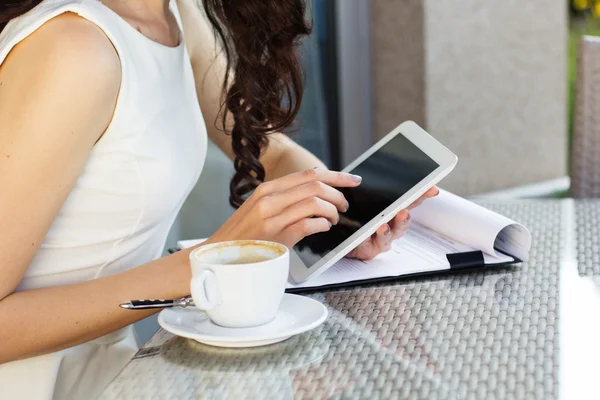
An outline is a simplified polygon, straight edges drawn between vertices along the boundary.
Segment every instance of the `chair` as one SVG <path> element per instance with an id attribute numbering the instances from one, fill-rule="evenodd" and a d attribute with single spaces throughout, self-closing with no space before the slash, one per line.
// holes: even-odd
<path id="1" fill-rule="evenodd" d="M 571 181 L 570 196 L 577 198 L 600 198 L 600 37 L 583 36 L 579 44 L 575 96 L 575 110 L 571 156 Z"/>

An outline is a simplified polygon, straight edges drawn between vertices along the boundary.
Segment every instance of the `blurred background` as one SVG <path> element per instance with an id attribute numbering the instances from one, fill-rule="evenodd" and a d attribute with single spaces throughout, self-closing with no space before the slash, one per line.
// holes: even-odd
<path id="1" fill-rule="evenodd" d="M 310 0 L 310 14 L 314 28 L 313 35 L 305 40 L 302 53 L 306 75 L 306 91 L 301 112 L 292 137 L 322 159 L 331 168 L 339 170 L 404 120 L 414 120 L 459 156 L 459 165 L 440 186 L 464 196 L 551 197 L 565 196 L 569 188 L 569 163 L 574 113 L 574 94 L 578 40 L 584 34 L 600 34 L 600 0 Z M 211 143 L 203 174 L 172 229 L 166 247 L 175 247 L 177 240 L 210 236 L 232 212 L 228 204 L 228 184 L 233 172 L 230 161 Z M 150 319 L 137 325 L 143 341 L 156 330 L 156 320 Z"/>

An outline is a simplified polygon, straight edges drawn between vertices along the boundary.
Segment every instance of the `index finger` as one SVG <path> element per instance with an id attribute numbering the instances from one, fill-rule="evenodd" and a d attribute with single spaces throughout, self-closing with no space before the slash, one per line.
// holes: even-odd
<path id="1" fill-rule="evenodd" d="M 264 194 L 286 191 L 295 187 L 314 181 L 320 181 L 332 187 L 356 187 L 361 183 L 362 179 L 360 176 L 351 174 L 314 168 L 285 176 L 266 183 L 262 185 L 262 191 L 268 192 Z"/>

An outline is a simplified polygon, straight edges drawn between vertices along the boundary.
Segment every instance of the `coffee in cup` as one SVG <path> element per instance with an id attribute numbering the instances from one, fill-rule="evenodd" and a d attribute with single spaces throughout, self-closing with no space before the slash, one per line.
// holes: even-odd
<path id="1" fill-rule="evenodd" d="M 240 240 L 238 241 L 222 242 L 202 246 L 190 253 L 190 261 L 192 273 L 191 292 L 196 307 L 205 311 L 212 322 L 220 326 L 235 328 L 258 326 L 268 323 L 275 318 L 284 294 L 289 272 L 289 250 L 284 245 L 273 242 L 254 240 Z"/>

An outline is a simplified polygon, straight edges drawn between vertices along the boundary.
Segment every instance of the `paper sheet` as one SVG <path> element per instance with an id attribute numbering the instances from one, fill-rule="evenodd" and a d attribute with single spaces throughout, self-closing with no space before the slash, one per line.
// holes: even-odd
<path id="1" fill-rule="evenodd" d="M 339 261 L 320 275 L 313 277 L 301 284 L 288 283 L 288 288 L 301 288 L 314 287 L 370 279 L 451 269 L 445 254 L 473 251 L 476 249 L 433 231 L 415 222 L 405 236 L 393 242 L 392 249 L 388 252 L 381 254 L 369 262 L 345 258 Z M 501 254 L 497 256 L 484 254 L 486 264 L 497 264 L 514 261 L 513 258 Z"/>
<path id="2" fill-rule="evenodd" d="M 497 249 L 515 256 L 523 260 L 527 257 L 531 244 L 531 235 L 525 227 L 510 219 L 476 204 L 470 201 L 441 189 L 439 195 L 434 198 L 426 200 L 423 204 L 411 211 L 413 220 L 447 236 L 451 237 L 458 241 L 465 243 L 488 254 L 499 256 Z"/>

